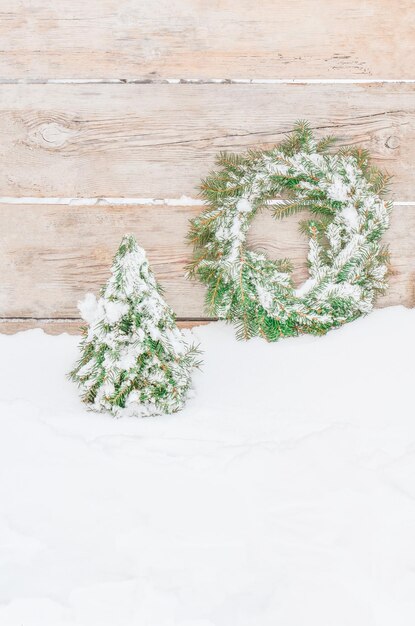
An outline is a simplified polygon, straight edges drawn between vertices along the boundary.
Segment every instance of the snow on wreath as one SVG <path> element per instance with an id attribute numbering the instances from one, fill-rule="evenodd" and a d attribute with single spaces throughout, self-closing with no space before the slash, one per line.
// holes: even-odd
<path id="1" fill-rule="evenodd" d="M 361 149 L 342 149 L 334 153 L 328 151 L 336 139 L 329 137 L 316 141 L 307 122 L 299 122 L 287 139 L 270 150 L 251 151 L 241 156 L 224 153 L 218 157 L 219 169 L 202 182 L 201 193 L 208 205 L 201 215 L 192 220 L 189 238 L 194 247 L 193 260 L 188 269 L 190 277 L 197 277 L 208 286 L 206 304 L 208 313 L 235 323 L 239 339 L 261 336 L 271 341 L 304 333 L 322 334 L 371 311 L 376 297 L 385 291 L 389 252 L 379 241 L 389 225 L 391 203 L 384 200 L 389 177 L 370 165 L 368 152 Z M 307 209 L 312 217 L 300 223 L 300 229 L 309 239 L 308 265 L 310 276 L 298 290 L 294 289 L 291 277 L 292 266 L 289 260 L 272 261 L 264 255 L 248 249 L 245 242 L 250 223 L 258 211 L 275 197 L 283 197 L 274 210 L 275 217 L 281 218 Z"/>
<path id="2" fill-rule="evenodd" d="M 102 289 L 98 302 L 93 294 L 88 294 L 79 306 L 82 317 L 88 323 L 81 346 L 82 356 L 69 377 L 80 386 L 83 401 L 98 411 L 108 410 L 118 417 L 123 415 L 142 416 L 172 413 L 182 408 L 190 391 L 192 370 L 199 365 L 197 358 L 198 350 L 187 343 L 185 334 L 177 328 L 174 313 L 162 298 L 161 291 L 149 266 L 144 250 L 138 246 L 134 237 L 130 235 L 124 237 L 114 260 L 109 281 Z"/>

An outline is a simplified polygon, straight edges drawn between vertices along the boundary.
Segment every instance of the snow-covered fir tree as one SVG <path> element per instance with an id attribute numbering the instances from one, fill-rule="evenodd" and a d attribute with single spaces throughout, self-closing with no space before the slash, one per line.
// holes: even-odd
<path id="1" fill-rule="evenodd" d="M 114 260 L 109 281 L 102 289 L 98 301 L 93 294 L 88 294 L 79 305 L 80 314 L 88 324 L 81 345 L 82 356 L 69 377 L 80 386 L 83 401 L 96 411 L 110 411 L 116 416 L 146 416 L 176 412 L 183 407 L 190 388 L 192 370 L 199 365 L 197 358 L 198 350 L 187 343 L 184 333 L 176 326 L 174 313 L 163 299 L 161 290 L 149 266 L 144 250 L 138 245 L 133 235 L 125 235 Z"/>

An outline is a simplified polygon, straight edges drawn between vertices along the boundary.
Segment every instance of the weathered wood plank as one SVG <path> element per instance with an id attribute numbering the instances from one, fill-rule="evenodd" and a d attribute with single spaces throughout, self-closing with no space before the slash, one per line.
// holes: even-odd
<path id="1" fill-rule="evenodd" d="M 124 232 L 133 232 L 148 252 L 149 259 L 158 278 L 165 290 L 166 298 L 181 318 L 203 318 L 205 314 L 203 303 L 204 289 L 200 284 L 185 280 L 185 267 L 191 251 L 185 241 L 189 220 L 201 210 L 197 207 L 138 206 L 121 207 L 103 206 L 93 207 L 1 205 L 0 210 L 0 265 L 3 274 L 0 286 L 0 318 L 77 318 L 76 302 L 89 290 L 97 292 L 98 288 L 108 277 L 110 261 Z M 391 227 L 385 240 L 390 243 L 392 270 L 389 292 L 379 302 L 380 306 L 399 304 L 415 306 L 415 207 L 395 207 Z M 290 257 L 294 265 L 294 281 L 299 285 L 306 277 L 307 240 L 298 233 L 296 216 L 277 222 L 272 219 L 270 212 L 264 211 L 254 222 L 249 234 L 249 243 L 253 248 L 265 250 L 271 258 Z"/>
<path id="2" fill-rule="evenodd" d="M 291 3 L 281 0 L 262 0 L 258 3 L 247 0 L 224 0 L 213 2 L 186 0 L 148 2 L 141 0 L 62 0 L 54 3 L 49 0 L 32 0 L 28 2 L 2 0 L 0 7 L 0 76 L 6 78 L 128 78 L 139 79 L 172 78 L 358 78 L 366 77 L 413 78 L 413 61 L 411 55 L 415 19 L 412 0 L 366 0 L 337 0 L 331 3 L 320 0 L 301 0 Z"/>
<path id="3" fill-rule="evenodd" d="M 110 264 L 123 235 L 127 232 L 135 233 L 139 242 L 145 247 L 154 270 L 165 289 L 166 297 L 180 317 L 202 317 L 203 288 L 184 279 L 184 269 L 189 251 L 185 241 L 190 214 L 188 208 L 158 206 L 126 207 L 14 206 L 2 205 L 0 209 L 0 266 L 5 279 L 0 286 L 0 317 L 78 317 L 76 306 L 77 300 L 88 290 L 97 290 L 98 286 L 107 280 Z"/>
<path id="4" fill-rule="evenodd" d="M 81 334 L 81 329 L 84 324 L 81 319 L 36 319 L 32 318 L 10 319 L 4 318 L 0 320 L 0 334 L 4 334 L 11 335 L 23 331 L 38 328 L 44 330 L 46 334 L 55 335 L 60 334 L 65 332 L 70 334 L 77 335 Z M 178 320 L 177 325 L 181 328 L 194 328 L 209 323 L 209 321 L 203 320 Z"/>
<path id="5" fill-rule="evenodd" d="M 360 144 L 370 149 L 377 163 L 395 175 L 394 188 L 398 200 L 410 200 L 414 197 L 413 180 L 415 109 L 415 85 L 400 84 L 342 85 L 233 85 L 3 85 L 0 106 L 0 186 L 2 196 L 77 197 L 108 196 L 168 198 L 194 194 L 201 178 L 212 168 L 216 154 L 221 150 L 241 151 L 256 145 L 271 146 L 280 140 L 299 118 L 308 119 L 320 136 L 331 132 L 338 136 L 340 144 Z"/>

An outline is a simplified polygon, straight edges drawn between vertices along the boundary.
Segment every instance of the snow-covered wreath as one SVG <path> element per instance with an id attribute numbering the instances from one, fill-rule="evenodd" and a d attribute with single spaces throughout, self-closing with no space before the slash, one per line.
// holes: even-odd
<path id="1" fill-rule="evenodd" d="M 239 337 L 246 338 L 259 335 L 273 342 L 283 336 L 293 336 L 303 333 L 322 334 L 371 311 L 377 295 L 385 291 L 388 260 L 387 249 L 379 242 L 388 225 L 391 203 L 383 200 L 389 177 L 370 165 L 367 151 L 359 149 L 342 149 L 334 153 L 328 151 L 335 140 L 331 137 L 316 141 L 307 123 L 299 122 L 284 142 L 267 151 L 251 151 L 244 155 L 221 154 L 218 159 L 219 170 L 212 173 L 202 184 L 202 196 L 209 205 L 191 224 L 189 238 L 194 246 L 194 257 L 188 272 L 208 286 L 206 301 L 209 314 L 234 322 Z M 294 289 L 291 277 L 292 268 L 288 259 L 272 261 L 263 254 L 248 249 L 245 242 L 250 223 L 259 210 L 277 197 L 284 198 L 272 208 L 276 217 L 280 218 L 306 209 L 312 216 L 300 224 L 301 231 L 310 238 L 308 260 L 310 276 L 300 288 Z"/>

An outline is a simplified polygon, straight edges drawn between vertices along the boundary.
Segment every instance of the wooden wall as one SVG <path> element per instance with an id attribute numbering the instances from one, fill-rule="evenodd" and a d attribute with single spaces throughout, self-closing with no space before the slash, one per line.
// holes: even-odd
<path id="1" fill-rule="evenodd" d="M 340 144 L 359 144 L 369 148 L 377 164 L 393 174 L 394 213 L 388 237 L 392 258 L 391 290 L 378 304 L 415 306 L 415 197 L 413 166 L 415 155 L 415 84 L 413 42 L 415 11 L 411 0 L 299 0 L 295 2 L 230 0 L 87 0 L 59 0 L 0 0 L 0 317 L 0 330 L 12 332 L 25 327 L 42 326 L 53 332 L 78 329 L 77 301 L 87 290 L 96 290 L 107 277 L 110 260 L 124 232 L 134 232 L 146 250 L 168 299 L 182 321 L 204 320 L 203 288 L 184 279 L 184 267 L 191 252 L 185 242 L 189 219 L 202 209 L 196 190 L 201 177 L 207 174 L 219 150 L 241 151 L 256 145 L 271 146 L 290 130 L 295 119 L 308 118 L 318 135 L 336 134 Z M 274 256 L 290 256 L 295 264 L 295 280 L 304 280 L 307 242 L 297 233 L 297 218 L 276 223 L 265 213 L 256 220 L 250 234 L 250 244 Z"/>

